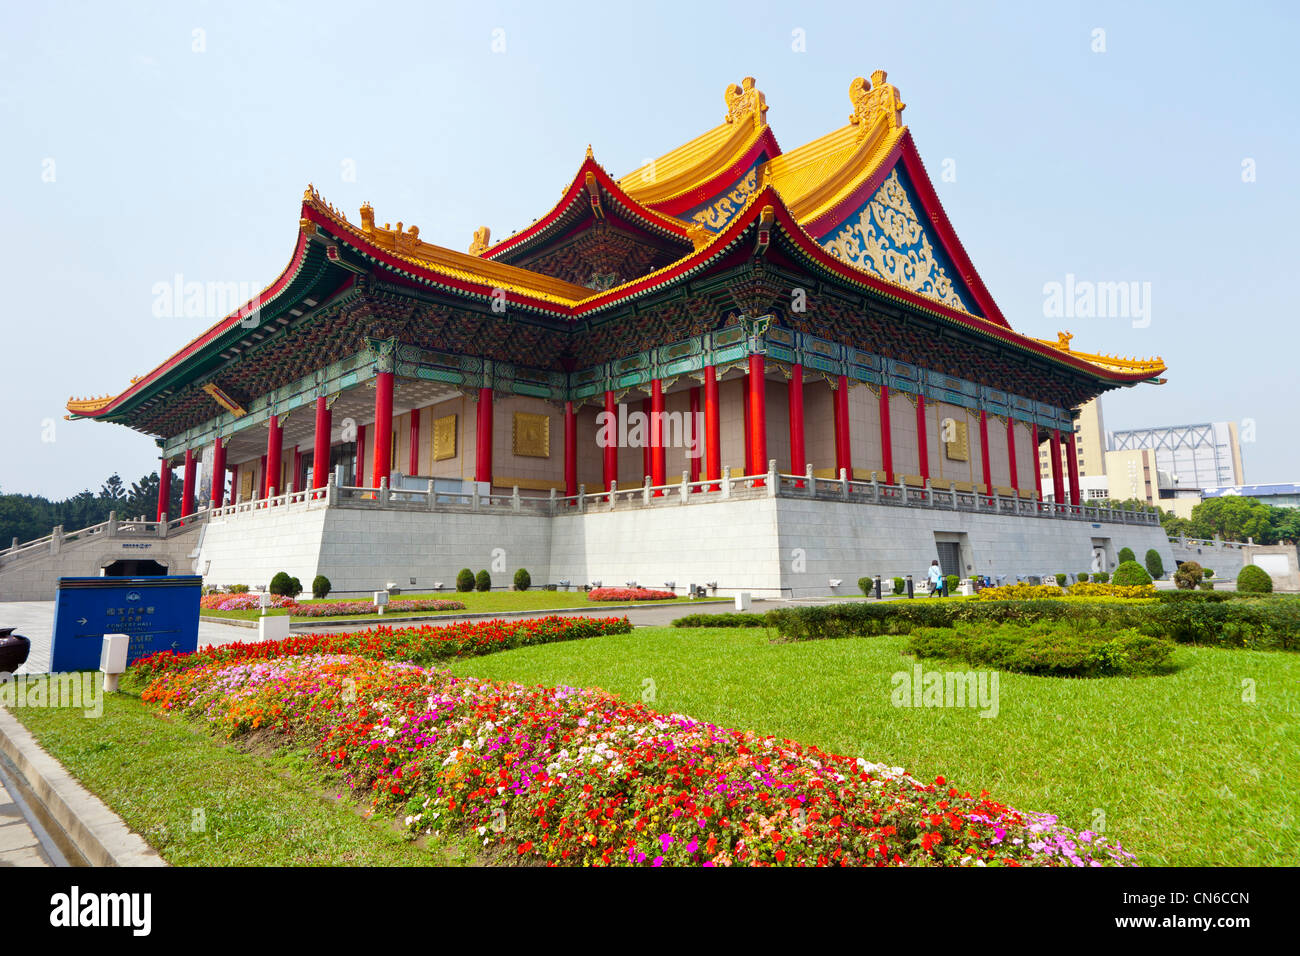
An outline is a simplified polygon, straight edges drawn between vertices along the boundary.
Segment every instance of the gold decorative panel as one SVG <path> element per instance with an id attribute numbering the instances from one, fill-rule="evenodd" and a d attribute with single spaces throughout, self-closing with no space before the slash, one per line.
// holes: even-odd
<path id="1" fill-rule="evenodd" d="M 456 454 L 457 428 L 457 417 L 455 413 L 435 419 L 433 425 L 433 461 L 440 461 L 454 458 Z"/>
<path id="2" fill-rule="evenodd" d="M 549 417 L 546 415 L 516 412 L 513 417 L 513 451 L 516 456 L 550 458 L 549 439 Z"/>
<path id="3" fill-rule="evenodd" d="M 938 260 L 920 219 L 913 207 L 895 168 L 859 214 L 856 222 L 847 223 L 832 237 L 822 244 L 832 256 L 895 284 L 959 310 L 967 311 L 953 281 Z"/>
<path id="4" fill-rule="evenodd" d="M 968 422 L 945 418 L 941 423 L 941 438 L 945 447 L 945 453 L 948 460 L 965 462 L 969 460 Z"/>

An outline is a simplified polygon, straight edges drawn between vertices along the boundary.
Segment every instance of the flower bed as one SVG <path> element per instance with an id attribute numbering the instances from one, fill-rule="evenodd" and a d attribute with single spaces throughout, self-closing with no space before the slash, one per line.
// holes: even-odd
<path id="1" fill-rule="evenodd" d="M 1023 582 L 1014 584 L 982 589 L 975 594 L 976 600 L 989 601 L 1022 600 L 1034 600 L 1064 596 L 1064 590 L 1056 585 L 1034 585 Z"/>
<path id="2" fill-rule="evenodd" d="M 672 591 L 637 588 L 600 587 L 591 589 L 587 594 L 588 600 L 617 602 L 630 601 L 659 600 L 673 600 L 676 596 Z"/>
<path id="3" fill-rule="evenodd" d="M 369 614 L 376 613 L 376 608 L 372 601 L 362 600 L 299 603 L 293 599 L 279 595 L 272 595 L 271 609 L 288 609 L 292 617 L 326 617 Z M 216 594 L 200 597 L 200 608 L 208 610 L 231 611 L 260 610 L 260 595 L 255 593 L 231 595 Z M 386 613 L 465 610 L 466 605 L 458 600 L 393 600 L 388 603 Z"/>
<path id="4" fill-rule="evenodd" d="M 294 745 L 308 747 L 355 790 L 369 795 L 374 810 L 399 816 L 410 832 L 475 832 L 499 861 L 577 865 L 1128 865 L 1135 857 L 1091 832 L 1074 833 L 1048 814 L 1026 813 L 955 788 L 940 777 L 926 784 L 895 768 L 650 710 L 596 690 L 531 687 L 455 677 L 446 672 L 350 655 L 313 654 L 265 661 L 219 662 L 162 674 L 144 691 L 143 700 L 211 723 L 232 735 L 272 727 Z"/>
<path id="5" fill-rule="evenodd" d="M 128 686 L 142 686 L 161 674 L 176 673 L 210 666 L 305 655 L 348 654 L 377 659 L 424 663 L 460 657 L 473 656 L 526 646 L 632 632 L 627 617 L 590 618 L 552 615 L 542 618 L 464 622 L 441 626 L 425 625 L 403 628 L 380 626 L 347 633 L 294 635 L 279 641 L 236 643 L 209 646 L 194 653 L 177 655 L 167 650 L 133 662 L 124 678 Z"/>
<path id="6" fill-rule="evenodd" d="M 1156 597 L 1156 588 L 1152 585 L 1118 585 L 1110 583 L 1086 582 L 1077 582 L 1069 587 L 1068 592 L 1071 597 L 1102 597 L 1129 600 L 1151 599 Z"/>

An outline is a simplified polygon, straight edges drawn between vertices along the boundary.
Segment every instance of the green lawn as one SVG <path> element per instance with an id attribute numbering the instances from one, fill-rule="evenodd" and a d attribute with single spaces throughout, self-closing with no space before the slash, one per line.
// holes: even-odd
<path id="1" fill-rule="evenodd" d="M 1146 865 L 1300 865 L 1300 773 L 1300 655 L 1180 646 L 1175 656 L 1178 672 L 1163 677 L 1079 680 L 1001 673 L 998 717 L 982 719 L 974 709 L 892 707 L 890 674 L 913 667 L 901 636 L 773 644 L 766 630 L 638 628 L 633 634 L 535 647 L 455 663 L 457 673 L 529 683 L 599 686 L 630 700 L 640 700 L 652 679 L 657 711 L 684 713 L 722 725 L 813 743 L 825 749 L 902 766 L 927 779 L 942 774 L 962 789 L 985 790 L 1019 809 L 1053 811 L 1070 827 L 1096 829 L 1104 812 L 1106 833 L 1122 841 Z M 1254 681 L 1256 703 L 1242 702 L 1245 680 Z"/>
<path id="2" fill-rule="evenodd" d="M 658 604 L 689 603 L 685 597 L 643 602 L 598 602 L 588 600 L 584 591 L 568 592 L 529 589 L 525 591 L 499 591 L 458 593 L 454 591 L 394 595 L 390 600 L 445 600 L 458 601 L 466 605 L 465 611 L 393 612 L 393 616 L 444 616 L 450 614 L 528 611 L 546 612 L 557 609 L 582 608 L 598 609 L 603 606 L 616 606 L 626 603 L 634 603 L 638 606 L 652 606 Z M 242 611 L 221 611 L 204 609 L 200 613 L 206 617 L 214 617 L 255 620 L 260 616 L 260 609 Z M 342 621 L 376 617 L 372 612 L 367 614 L 320 617 L 295 616 L 292 620 L 305 622 Z M 325 598 L 326 603 L 333 601 L 367 600 L 365 597 Z M 285 615 L 287 610 L 269 610 L 269 615 Z M 304 604 L 323 603 L 309 599 L 298 602 Z"/>
<path id="3" fill-rule="evenodd" d="M 160 717 L 134 697 L 107 694 L 101 719 L 87 719 L 81 710 L 17 708 L 12 710 L 52 755 L 175 866 L 326 865 L 393 866 L 454 865 L 464 858 L 461 849 L 432 843 L 427 847 L 407 841 L 390 826 L 391 820 L 363 819 L 341 785 L 328 786 L 306 760 L 285 754 L 269 758 L 236 750 L 196 725 Z M 202 812 L 203 827 L 194 827 L 196 809 Z"/>

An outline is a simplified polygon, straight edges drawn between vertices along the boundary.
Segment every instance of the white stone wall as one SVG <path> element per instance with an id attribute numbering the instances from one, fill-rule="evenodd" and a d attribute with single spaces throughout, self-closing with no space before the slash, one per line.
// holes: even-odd
<path id="1" fill-rule="evenodd" d="M 336 593 L 367 593 L 393 581 L 404 589 L 428 590 L 437 580 L 451 588 L 459 568 L 489 569 L 495 587 L 509 587 L 516 569 L 526 567 L 537 585 L 567 580 L 579 586 L 597 580 L 610 587 L 632 582 L 655 588 L 717 582 L 721 595 L 746 590 L 759 595 L 855 593 L 859 576 L 912 574 L 918 583 L 937 553 L 936 540 L 959 541 L 966 574 L 1016 577 L 1091 570 L 1094 543 L 1106 549 L 1112 571 L 1115 553 L 1126 545 L 1140 555 L 1154 546 L 1172 569 L 1173 551 L 1159 526 L 1105 525 L 1046 518 L 1016 517 L 790 498 L 741 498 L 679 504 L 674 493 L 660 505 L 609 511 L 596 501 L 587 513 L 551 517 L 515 513 L 393 511 L 341 508 L 242 514 L 209 527 L 199 564 L 210 561 L 209 584 L 265 584 L 276 571 L 286 570 L 307 585 L 318 572 L 329 577 Z"/>
<path id="2" fill-rule="evenodd" d="M 0 602 L 19 601 L 43 601 L 55 599 L 57 579 L 62 576 L 98 576 L 102 568 L 117 560 L 153 560 L 165 565 L 171 574 L 190 574 L 195 572 L 192 553 L 199 543 L 199 535 L 191 531 L 165 539 L 147 537 L 128 539 L 95 537 L 87 540 L 71 540 L 63 542 L 58 553 L 48 551 L 20 556 L 0 564 Z"/>

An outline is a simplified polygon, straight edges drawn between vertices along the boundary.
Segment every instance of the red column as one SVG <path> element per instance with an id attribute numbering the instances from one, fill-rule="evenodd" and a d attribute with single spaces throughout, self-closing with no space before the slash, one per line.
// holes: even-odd
<path id="1" fill-rule="evenodd" d="M 313 450 L 313 468 L 312 488 L 324 488 L 328 479 L 330 449 L 331 413 L 324 396 L 319 396 L 316 401 L 315 416 L 315 430 Z"/>
<path id="2" fill-rule="evenodd" d="M 750 393 L 750 375 L 745 375 L 742 379 L 743 438 L 744 473 L 748 475 L 754 472 L 751 452 L 752 446 L 751 406 Z"/>
<path id="3" fill-rule="evenodd" d="M 929 479 L 928 444 L 928 429 L 926 423 L 924 395 L 917 393 L 916 411 L 918 450 L 920 476 L 923 482 Z"/>
<path id="4" fill-rule="evenodd" d="M 362 425 L 356 425 L 356 473 L 354 479 L 359 487 L 367 487 L 366 483 L 366 427 Z"/>
<path id="5" fill-rule="evenodd" d="M 882 469 L 885 474 L 886 483 L 890 484 L 894 483 L 894 474 L 892 464 L 892 443 L 889 387 L 883 383 L 880 388 L 879 399 L 879 408 L 882 456 Z"/>
<path id="6" fill-rule="evenodd" d="M 614 392 L 607 390 L 604 394 L 604 410 L 614 431 L 614 437 L 612 441 L 608 441 L 603 449 L 603 463 L 602 476 L 604 489 L 608 490 L 611 484 L 617 485 L 618 477 L 618 410 L 616 405 Z"/>
<path id="7" fill-rule="evenodd" d="M 993 494 L 993 488 L 991 474 L 991 465 L 989 453 L 989 443 L 986 410 L 980 409 L 979 430 L 983 478 L 983 482 L 988 490 L 989 494 Z"/>
<path id="8" fill-rule="evenodd" d="M 805 430 L 803 396 L 803 370 L 801 365 L 797 364 L 791 366 L 791 376 L 788 385 L 791 472 L 796 475 L 804 475 L 807 465 L 805 445 Z M 804 482 L 797 482 L 797 487 L 803 487 Z"/>
<path id="9" fill-rule="evenodd" d="M 766 473 L 768 465 L 766 438 L 766 396 L 765 357 L 760 354 L 750 354 L 749 359 L 749 400 L 751 436 L 751 465 L 755 474 Z M 764 482 L 758 481 L 755 486 L 762 486 Z"/>
<path id="10" fill-rule="evenodd" d="M 281 476 L 282 435 L 279 423 L 278 416 L 273 414 L 270 418 L 266 462 L 266 489 L 265 496 L 283 493 L 284 489 L 279 487 L 282 481 Z"/>
<path id="11" fill-rule="evenodd" d="M 159 484 L 156 521 L 161 521 L 164 514 L 168 512 L 170 496 L 170 487 L 172 475 L 171 462 L 166 458 L 160 459 Z M 179 517 L 168 514 L 169 519 Z"/>
<path id="12" fill-rule="evenodd" d="M 841 470 L 845 471 L 849 480 L 854 478 L 851 455 L 851 436 L 848 397 L 849 383 L 847 375 L 839 375 L 837 384 L 837 388 L 833 397 L 833 423 L 835 439 L 835 476 L 838 480 Z"/>
<path id="13" fill-rule="evenodd" d="M 1018 494 L 1019 490 L 1018 471 L 1016 455 L 1015 430 L 1015 419 L 1009 416 L 1007 423 L 1007 438 L 1010 478 L 1011 486 Z"/>
<path id="14" fill-rule="evenodd" d="M 226 452 L 225 447 L 221 438 L 215 437 L 211 484 L 211 497 L 212 507 L 219 508 L 224 507 L 225 495 L 226 466 L 225 468 Z"/>
<path id="15" fill-rule="evenodd" d="M 1049 456 L 1051 460 L 1051 465 L 1053 484 L 1054 500 L 1057 505 L 1065 504 L 1065 497 L 1061 458 L 1060 433 L 1058 429 L 1053 429 L 1050 434 L 1050 445 Z"/>
<path id="16" fill-rule="evenodd" d="M 374 459 L 372 467 L 373 487 L 378 488 L 381 482 L 390 477 L 392 453 L 392 440 L 393 394 L 394 376 L 392 372 L 379 371 L 376 378 Z"/>
<path id="17" fill-rule="evenodd" d="M 689 436 L 690 446 L 688 450 L 695 453 L 688 458 L 689 479 L 692 483 L 700 481 L 701 461 L 701 454 L 703 450 L 703 436 L 700 432 L 700 386 L 690 388 L 689 397 L 689 423 L 687 427 Z"/>
<path id="18" fill-rule="evenodd" d="M 191 449 L 186 449 L 184 459 L 183 488 L 180 517 L 185 517 L 195 513 L 195 492 L 196 462 Z"/>
<path id="19" fill-rule="evenodd" d="M 705 480 L 716 481 L 721 477 L 720 418 L 719 392 L 715 366 L 706 366 L 705 371 L 705 455 Z M 714 491 L 719 490 L 720 486 L 715 484 L 710 486 L 709 490 Z"/>
<path id="20" fill-rule="evenodd" d="M 492 478 L 493 412 L 493 390 L 489 387 L 481 387 L 479 393 L 476 427 L 476 456 L 475 481 L 486 482 L 490 485 Z"/>
<path id="21" fill-rule="evenodd" d="M 1070 499 L 1072 505 L 1077 506 L 1081 505 L 1080 478 L 1078 468 L 1076 440 L 1074 432 L 1069 432 L 1066 438 L 1066 451 L 1068 466 L 1068 472 Z"/>
<path id="22" fill-rule="evenodd" d="M 652 477 L 652 459 L 650 430 L 652 419 L 653 406 L 650 398 L 646 398 L 641 401 L 640 410 L 644 418 L 647 429 L 642 446 L 642 482 L 647 477 Z"/>
<path id="23" fill-rule="evenodd" d="M 409 442 L 410 446 L 408 468 L 408 474 L 415 475 L 419 473 L 420 414 L 418 409 L 411 409 L 410 418 Z"/>
<path id="24" fill-rule="evenodd" d="M 661 380 L 655 378 L 652 382 L 650 440 L 652 485 L 659 486 L 666 484 L 666 475 L 665 452 L 663 444 L 663 424 L 665 409 L 665 403 Z M 658 491 L 654 495 L 661 496 L 664 492 Z"/>
<path id="25" fill-rule="evenodd" d="M 564 474 L 565 496 L 569 497 L 576 496 L 578 492 L 577 467 L 576 415 L 572 401 L 566 401 L 564 412 Z"/>

